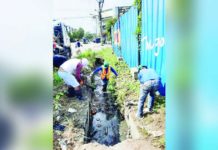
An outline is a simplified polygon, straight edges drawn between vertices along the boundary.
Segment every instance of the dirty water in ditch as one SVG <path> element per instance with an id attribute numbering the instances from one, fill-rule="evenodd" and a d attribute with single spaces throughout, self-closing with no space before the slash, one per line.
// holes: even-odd
<path id="1" fill-rule="evenodd" d="M 102 91 L 102 82 L 99 76 L 96 75 L 94 78 L 94 82 L 97 88 L 93 91 L 91 93 L 90 112 L 90 123 L 87 142 L 97 142 L 104 145 L 111 146 L 116 144 L 126 139 L 128 131 L 128 128 L 125 121 L 121 119 L 121 116 L 111 93 Z"/>

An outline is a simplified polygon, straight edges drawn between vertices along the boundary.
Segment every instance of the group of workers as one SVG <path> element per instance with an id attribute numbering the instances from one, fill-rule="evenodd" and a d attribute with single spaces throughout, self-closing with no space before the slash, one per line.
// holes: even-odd
<path id="1" fill-rule="evenodd" d="M 145 103 L 147 96 L 148 98 L 148 102 L 147 106 L 146 113 L 152 112 L 152 109 L 154 105 L 154 101 L 155 95 L 159 88 L 160 84 L 160 79 L 158 75 L 155 71 L 154 69 L 148 68 L 146 67 L 148 66 L 139 66 L 138 69 L 138 78 L 140 82 L 140 94 L 138 104 L 138 110 L 136 115 L 138 118 L 142 118 L 143 116 L 144 103 Z M 84 100 L 84 98 L 82 94 L 81 87 L 83 85 L 84 81 L 82 78 L 82 69 L 88 67 L 88 61 L 86 58 L 80 59 L 73 58 L 66 61 L 59 67 L 58 74 L 64 81 L 68 86 L 68 91 L 67 95 L 71 97 L 71 96 L 75 96 L 80 100 Z M 115 70 L 108 62 L 104 62 L 104 64 L 93 71 L 90 75 L 90 77 L 99 72 L 101 72 L 100 76 L 102 80 L 103 86 L 103 91 L 104 93 L 107 89 L 108 82 L 110 78 L 111 72 L 116 76 L 118 76 L 117 72 Z"/>
<path id="2" fill-rule="evenodd" d="M 58 72 L 59 77 L 63 79 L 66 85 L 67 83 L 68 87 L 68 91 L 67 95 L 70 97 L 76 96 L 79 100 L 83 100 L 84 98 L 82 95 L 81 87 L 84 83 L 84 81 L 82 78 L 82 72 L 81 72 L 83 68 L 88 68 L 88 61 L 86 58 L 80 59 L 73 58 L 66 61 L 61 65 L 60 66 Z M 110 77 L 110 73 L 113 72 L 117 77 L 118 75 L 114 68 L 110 66 L 108 62 L 104 62 L 104 65 L 103 65 L 99 67 L 90 74 L 91 77 L 98 72 L 101 71 L 101 77 L 103 84 L 103 91 L 105 92 L 107 89 L 108 82 Z"/>

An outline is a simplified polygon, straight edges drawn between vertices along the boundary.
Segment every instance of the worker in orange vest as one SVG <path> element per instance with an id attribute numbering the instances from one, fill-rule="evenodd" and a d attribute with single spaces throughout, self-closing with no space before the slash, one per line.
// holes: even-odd
<path id="1" fill-rule="evenodd" d="M 100 71 L 101 71 L 101 78 L 103 82 L 103 91 L 105 92 L 107 89 L 108 82 L 110 77 L 111 71 L 117 76 L 118 76 L 118 75 L 114 68 L 110 66 L 108 62 L 104 62 L 104 65 L 100 66 L 102 67 L 99 67 L 93 71 L 90 75 L 90 76 L 94 76 L 92 75 Z"/>

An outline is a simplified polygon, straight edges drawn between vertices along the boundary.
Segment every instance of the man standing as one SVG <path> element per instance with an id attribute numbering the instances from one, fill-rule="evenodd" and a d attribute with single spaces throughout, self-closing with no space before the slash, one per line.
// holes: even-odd
<path id="1" fill-rule="evenodd" d="M 82 59 L 70 59 L 63 63 L 60 67 L 58 71 L 58 74 L 64 81 L 68 86 L 68 97 L 75 96 L 80 100 L 82 100 L 83 99 L 81 90 L 80 85 L 81 84 L 83 84 L 83 82 L 81 78 L 81 72 L 82 68 L 87 67 L 88 65 L 88 60 L 84 58 Z"/>
<path id="2" fill-rule="evenodd" d="M 103 82 L 103 91 L 105 92 L 107 89 L 107 87 L 110 76 L 111 70 L 117 77 L 118 75 L 116 71 L 115 71 L 113 67 L 110 66 L 108 62 L 104 62 L 104 65 L 100 67 L 99 67 L 90 74 L 90 76 L 91 76 L 96 73 L 100 71 L 101 71 L 101 78 Z"/>
<path id="3" fill-rule="evenodd" d="M 77 40 L 75 46 L 75 48 L 80 48 L 81 46 L 81 44 L 79 40 Z"/>
<path id="4" fill-rule="evenodd" d="M 77 57 L 81 52 L 80 46 L 81 47 L 82 46 L 79 40 L 77 40 L 75 44 L 75 48 L 74 55 L 72 56 Z"/>
<path id="5" fill-rule="evenodd" d="M 140 82 L 140 95 L 138 104 L 138 108 L 137 117 L 141 118 L 142 116 L 143 118 L 143 113 L 144 103 L 146 99 L 148 94 L 150 94 L 147 107 L 146 112 L 152 112 L 153 106 L 154 104 L 155 92 L 158 91 L 160 83 L 160 79 L 158 75 L 155 71 L 156 70 L 149 68 L 148 70 L 147 66 L 139 66 L 139 69 L 138 78 Z"/>

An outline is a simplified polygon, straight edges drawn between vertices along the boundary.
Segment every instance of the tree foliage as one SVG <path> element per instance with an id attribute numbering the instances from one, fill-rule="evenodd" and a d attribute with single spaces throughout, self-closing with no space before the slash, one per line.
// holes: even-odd
<path id="1" fill-rule="evenodd" d="M 74 29 L 73 32 L 69 33 L 69 36 L 71 41 L 75 41 L 77 38 L 79 40 L 83 38 L 84 36 L 85 31 L 84 30 L 83 28 L 78 28 L 80 29 Z"/>
<path id="2" fill-rule="evenodd" d="M 84 36 L 85 38 L 91 41 L 92 39 L 96 37 L 96 35 L 89 32 L 86 32 Z"/>
<path id="3" fill-rule="evenodd" d="M 138 11 L 138 17 L 137 18 L 138 22 L 136 30 L 136 35 L 139 36 L 141 35 L 141 31 L 142 17 L 142 10 L 141 6 L 142 4 L 142 0 L 135 0 L 134 2 L 134 6 L 137 7 Z"/>
<path id="4" fill-rule="evenodd" d="M 84 30 L 83 28 L 79 28 L 76 33 L 77 33 L 77 37 L 78 39 L 82 39 L 84 36 L 85 31 Z"/>
<path id="5" fill-rule="evenodd" d="M 109 40 L 111 40 L 111 27 L 116 23 L 117 19 L 118 18 L 112 18 L 106 21 L 106 34 Z"/>

